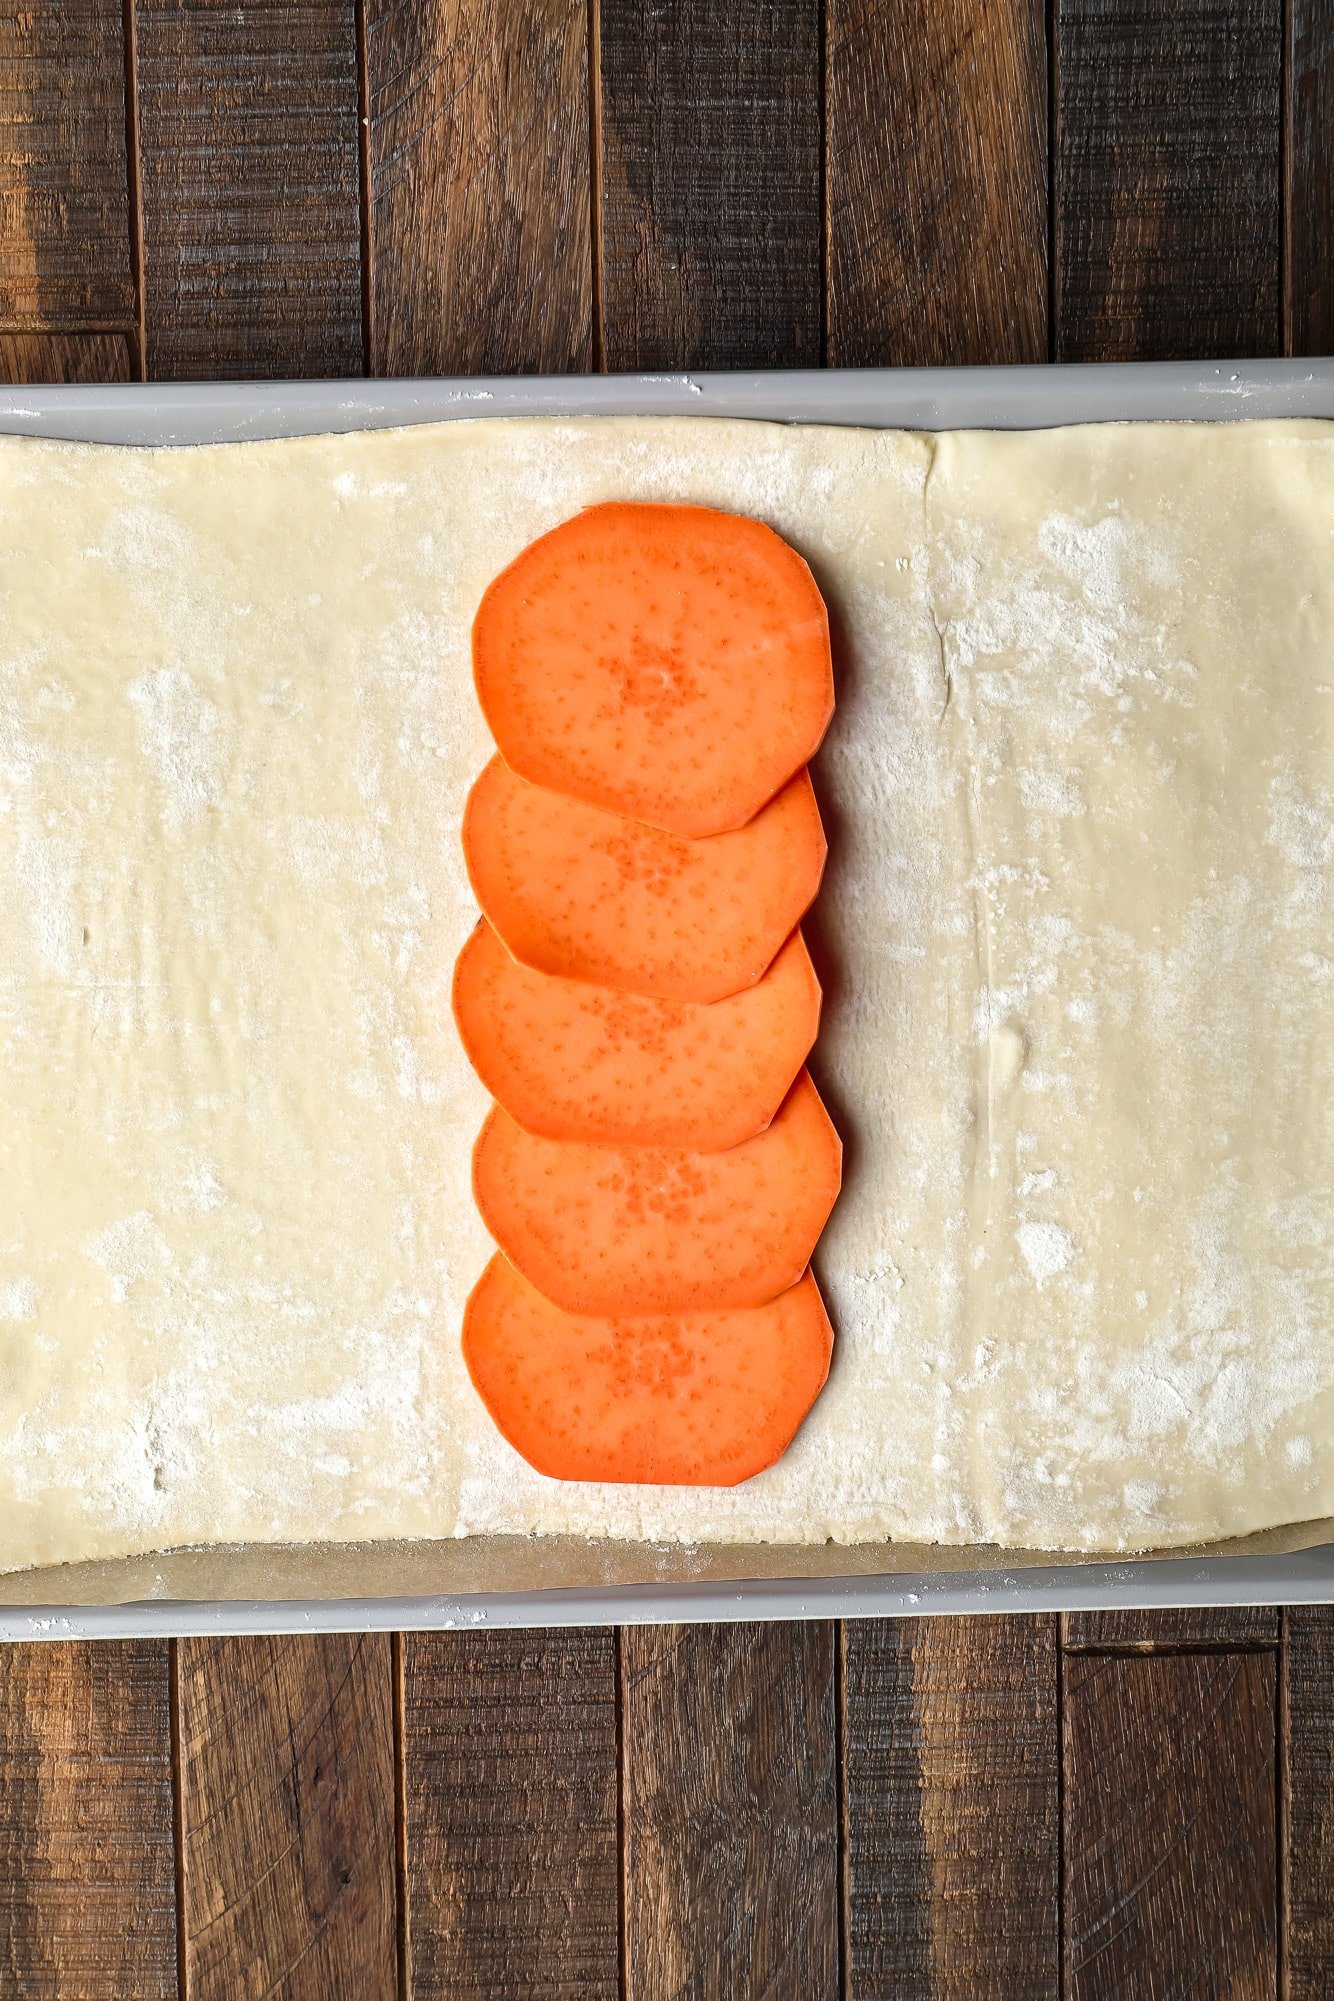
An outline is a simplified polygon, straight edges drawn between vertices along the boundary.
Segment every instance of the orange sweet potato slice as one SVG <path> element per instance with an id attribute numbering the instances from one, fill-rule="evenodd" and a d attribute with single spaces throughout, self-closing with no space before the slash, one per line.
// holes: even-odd
<path id="1" fill-rule="evenodd" d="M 807 563 L 771 529 L 750 518 L 693 506 L 614 502 L 589 508 L 528 546 L 485 592 L 473 628 L 474 675 L 483 711 L 506 763 L 534 783 L 693 839 L 742 826 L 816 750 L 832 715 L 834 698 L 827 613 Z"/>
<path id="2" fill-rule="evenodd" d="M 470 793 L 463 821 L 463 845 L 470 879 L 482 910 L 514 957 L 538 971 L 665 999 L 712 1003 L 759 981 L 815 896 L 827 848 L 810 779 L 803 770 L 742 829 L 698 841 L 685 840 L 530 784 L 496 758 L 486 767 Z"/>
<path id="3" fill-rule="evenodd" d="M 526 1133 L 497 1105 L 488 1116 L 473 1151 L 473 1191 L 482 1218 L 508 1260 L 552 1302 L 570 1312 L 611 1316 L 761 1305 L 793 1285 L 806 1266 L 839 1192 L 842 1146 L 807 1072 L 803 1071 L 767 1129 L 724 1153 L 661 1148 L 589 1146 L 542 1139 Z"/>
<path id="4" fill-rule="evenodd" d="M 553 1478 L 599 1482 L 731 1486 L 754 1475 L 779 1460 L 827 1379 L 833 1334 L 811 1273 L 764 1306 L 665 1316 L 602 1318 L 569 1315 L 549 1302 L 500 1256 L 494 1257 L 471 1295 L 465 1314 L 462 1348 L 471 1379 L 502 1436 L 538 1471 Z"/>
<path id="5" fill-rule="evenodd" d="M 555 977 L 518 964 L 483 918 L 459 957 L 453 985 L 453 1010 L 464 1049 L 486 1088 L 519 1126 L 548 1140 L 716 1151 L 736 1146 L 767 1127 L 816 1039 L 821 997 L 819 984 L 800 932 L 794 932 L 758 983 L 712 1005 L 656 999 Z"/>

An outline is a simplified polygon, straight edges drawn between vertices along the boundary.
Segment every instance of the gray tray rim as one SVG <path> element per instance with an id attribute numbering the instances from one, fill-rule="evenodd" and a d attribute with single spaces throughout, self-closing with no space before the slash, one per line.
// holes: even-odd
<path id="1" fill-rule="evenodd" d="M 1074 423 L 1334 418 L 1334 358 L 1093 365 L 679 373 L 589 376 L 0 387 L 0 434 L 131 445 L 200 445 L 487 417 L 680 415 L 915 429 L 1038 429 Z M 0 1606 L 0 1641 L 274 1632 L 329 1632 L 833 1618 L 1334 1602 L 1333 1544 L 1286 1556 L 1163 1558 L 988 1571 L 660 1585 L 431 1597 L 241 1601 L 142 1601 L 110 1606 Z"/>

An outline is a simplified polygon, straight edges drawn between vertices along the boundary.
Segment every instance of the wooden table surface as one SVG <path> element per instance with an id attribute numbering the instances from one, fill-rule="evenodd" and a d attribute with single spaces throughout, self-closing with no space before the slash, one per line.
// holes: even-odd
<path id="1" fill-rule="evenodd" d="M 1183 1614 L 21 1647 L 0 1653 L 0 1996 L 95 2000 L 566 1999 L 830 2001 L 1334 1997 L 1334 1619 L 1320 1611 Z M 128 379 L 1308 354 L 1334 346 L 1330 152 L 1334 137 L 1334 0 L 889 0 L 376 0 L 23 0 L 0 15 L 0 369 L 14 379 Z"/>

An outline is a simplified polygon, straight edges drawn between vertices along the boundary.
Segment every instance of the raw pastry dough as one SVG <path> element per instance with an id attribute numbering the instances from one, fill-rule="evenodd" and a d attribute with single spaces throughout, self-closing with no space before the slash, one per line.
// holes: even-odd
<path id="1" fill-rule="evenodd" d="M 894 434 L 681 420 L 490 423 L 201 450 L 140 452 L 3 441 L 0 474 L 0 1568 L 219 1540 L 306 1540 L 538 1530 L 671 1539 L 980 1541 L 1089 1550 L 1166 1545 L 1334 1513 L 1334 1340 L 1330 1310 L 1330 663 L 1334 634 L 1334 445 L 1326 425 L 1102 427 L 1028 436 Z M 815 926 L 829 994 L 816 1071 L 847 1142 L 847 1189 L 822 1246 L 821 1275 L 839 1338 L 831 1385 L 781 1465 L 731 1493 L 582 1487 L 542 1481 L 493 1432 L 459 1364 L 459 1310 L 489 1250 L 468 1193 L 468 1147 L 486 1108 L 448 1020 L 448 973 L 474 918 L 458 850 L 462 797 L 490 748 L 470 692 L 466 631 L 481 587 L 525 542 L 590 500 L 618 495 L 699 500 L 765 517 L 809 556 L 835 613 L 841 703 L 817 771 L 833 852 Z"/>

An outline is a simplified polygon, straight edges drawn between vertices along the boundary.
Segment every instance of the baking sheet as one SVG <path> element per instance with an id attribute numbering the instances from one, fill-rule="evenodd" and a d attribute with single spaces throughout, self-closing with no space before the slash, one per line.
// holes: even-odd
<path id="1" fill-rule="evenodd" d="M 510 1538 L 409 1545 L 204 1550 L 0 1577 L 0 1638 L 486 1624 L 535 1625 L 636 1620 L 847 1616 L 1129 1605 L 1334 1601 L 1334 1522 L 1294 1526 L 1201 1554 L 1112 1563 L 897 1545 L 817 1548 L 689 1549 Z M 0 431 L 127 444 L 201 443 L 501 415 L 711 415 L 914 428 L 1026 428 L 1117 419 L 1195 420 L 1334 415 L 1334 362 L 1307 361 L 1058 368 L 821 372 L 572 379 L 42 388 L 0 390 Z"/>

